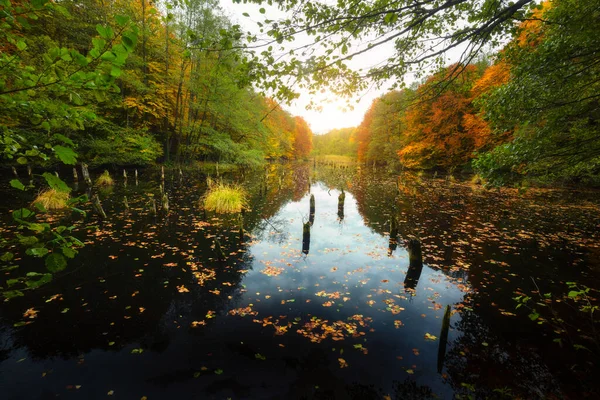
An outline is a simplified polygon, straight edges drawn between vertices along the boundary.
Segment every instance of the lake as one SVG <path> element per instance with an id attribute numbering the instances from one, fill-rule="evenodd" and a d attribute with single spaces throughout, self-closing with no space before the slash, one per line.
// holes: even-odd
<path id="1" fill-rule="evenodd" d="M 100 220 L 89 203 L 80 206 L 88 216 L 67 212 L 38 215 L 39 220 L 66 221 L 75 226 L 73 234 L 87 244 L 51 282 L 0 304 L 0 391 L 3 399 L 106 398 L 141 399 L 306 399 L 597 398 L 600 394 L 598 316 L 589 307 L 596 306 L 600 281 L 600 199 L 597 192 L 577 190 L 487 190 L 479 185 L 444 177 L 398 174 L 362 167 L 310 163 L 273 164 L 255 171 L 210 172 L 211 179 L 240 182 L 250 195 L 250 209 L 244 215 L 241 235 L 239 216 L 205 212 L 197 205 L 207 186 L 207 173 L 196 169 L 167 169 L 165 183 L 171 209 L 152 215 L 151 198 L 160 203 L 160 170 L 140 170 L 137 184 L 130 169 L 128 182 L 115 170 L 116 185 L 90 192 L 98 194 L 109 218 Z M 31 194 L 8 189 L 8 177 L 2 179 L 2 236 L 9 237 L 15 232 L 8 211 L 31 201 Z M 24 255 L 2 271 L 0 286 L 7 288 L 7 280 L 45 269 L 41 261 Z M 411 238 L 422 248 L 422 262 L 410 258 L 406 247 Z M 90 191 L 84 183 L 72 184 L 79 195 Z M 214 250 L 216 239 L 227 257 L 221 261 Z M 312 222 L 309 238 L 303 236 L 303 224 Z M 309 213 L 311 195 L 315 200 L 314 216 Z M 346 197 L 342 208 L 338 203 L 342 188 Z M 589 293 L 572 294 L 589 286 Z"/>

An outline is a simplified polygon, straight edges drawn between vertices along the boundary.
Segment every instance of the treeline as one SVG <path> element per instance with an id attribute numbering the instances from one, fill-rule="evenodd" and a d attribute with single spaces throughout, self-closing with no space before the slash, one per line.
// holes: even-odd
<path id="1" fill-rule="evenodd" d="M 254 68 L 241 51 L 241 30 L 224 16 L 216 0 L 157 1 L 145 0 L 65 0 L 58 2 L 46 0 L 6 0 L 0 3 L 0 112 L 4 158 L 13 163 L 51 162 L 54 155 L 63 162 L 72 163 L 74 157 L 93 165 L 106 164 L 151 164 L 158 160 L 177 163 L 198 160 L 229 162 L 245 165 L 258 165 L 266 159 L 301 158 L 309 154 L 312 147 L 312 134 L 308 125 L 302 118 L 292 116 L 272 100 L 259 95 L 252 87 Z"/>
<path id="2" fill-rule="evenodd" d="M 326 135 L 317 135 L 313 136 L 313 155 L 329 155 L 352 156 L 356 155 L 357 147 L 358 145 L 356 141 L 356 127 L 344 128 L 331 130 Z"/>
<path id="3" fill-rule="evenodd" d="M 481 60 L 466 66 L 454 65 L 444 68 L 413 88 L 388 93 L 374 101 L 354 135 L 349 136 L 348 144 L 357 142 L 355 155 L 361 163 L 396 164 L 405 168 L 427 170 L 473 170 L 494 184 L 504 184 L 530 180 L 546 182 L 574 182 L 600 184 L 600 37 L 595 28 L 600 23 L 598 2 L 594 0 L 555 0 L 541 5 L 515 28 L 513 39 L 503 49 L 488 60 Z M 319 143 L 334 143 L 339 133 L 333 132 L 318 139 Z M 329 152 L 337 152 L 337 146 L 329 148 Z"/>

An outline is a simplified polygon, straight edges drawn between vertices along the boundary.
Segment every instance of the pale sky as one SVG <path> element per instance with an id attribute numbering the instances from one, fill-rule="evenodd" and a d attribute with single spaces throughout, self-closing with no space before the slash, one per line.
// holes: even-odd
<path id="1" fill-rule="evenodd" d="M 358 126 L 373 100 L 387 92 L 385 84 L 381 89 L 372 89 L 364 93 L 357 93 L 348 103 L 347 99 L 331 99 L 326 103 L 325 98 L 332 97 L 325 94 L 323 97 L 311 98 L 308 92 L 300 92 L 300 98 L 290 105 L 282 106 L 294 115 L 301 116 L 309 123 L 313 132 L 317 134 L 327 133 L 331 129 Z M 234 4 L 232 0 L 220 0 L 221 6 L 233 24 L 239 24 L 244 32 L 251 32 L 259 34 L 259 28 L 257 22 L 264 21 L 265 18 L 276 20 L 286 16 L 275 7 L 271 7 L 266 4 L 259 5 L 253 4 Z M 361 68 L 365 69 L 384 61 L 393 53 L 393 44 L 390 42 L 353 58 L 349 65 L 352 69 Z M 460 46 L 453 49 L 447 56 L 448 63 L 458 60 L 464 47 Z M 311 43 L 312 39 L 305 35 L 295 37 L 293 47 Z M 305 109 L 312 99 L 322 107 L 321 111 Z M 405 83 L 410 85 L 415 79 L 411 77 L 405 77 Z M 346 112 L 342 110 L 349 103 L 355 108 Z M 266 8 L 266 13 L 262 14 L 258 11 L 262 7 Z M 244 16 L 243 13 L 248 13 L 249 17 Z"/>
<path id="2" fill-rule="evenodd" d="M 346 99 L 336 99 L 332 102 L 325 102 L 325 98 L 312 98 L 316 102 L 322 107 L 322 111 L 310 110 L 305 109 L 311 100 L 310 95 L 306 92 L 301 92 L 300 98 L 290 105 L 283 105 L 285 109 L 294 115 L 301 116 L 309 123 L 313 132 L 317 134 L 324 133 L 336 128 L 352 127 L 360 124 L 365 113 L 374 99 L 382 95 L 386 90 L 371 90 L 366 93 L 358 94 L 350 100 L 355 110 L 346 112 L 341 110 L 347 105 Z M 262 21 L 266 18 L 275 19 L 284 15 L 275 8 L 267 5 L 241 4 L 234 4 L 232 0 L 220 0 L 221 6 L 234 24 L 238 24 L 246 31 L 252 31 L 258 33 L 257 21 Z M 365 61 L 373 57 L 374 50 L 363 59 Z M 263 16 L 258 10 L 263 7 L 268 11 Z M 294 43 L 295 47 L 304 39 L 299 37 Z M 251 17 L 245 17 L 242 13 L 248 13 Z M 361 60 L 354 60 L 359 63 Z"/>

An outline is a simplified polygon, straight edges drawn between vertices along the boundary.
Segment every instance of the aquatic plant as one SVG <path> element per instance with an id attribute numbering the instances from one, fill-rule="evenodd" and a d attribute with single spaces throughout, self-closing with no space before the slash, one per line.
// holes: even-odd
<path id="1" fill-rule="evenodd" d="M 96 185 L 101 186 L 110 186 L 114 184 L 114 181 L 107 170 L 105 170 L 102 175 L 100 175 L 96 181 Z"/>
<path id="2" fill-rule="evenodd" d="M 54 189 L 47 189 L 39 194 L 33 202 L 34 205 L 38 204 L 42 206 L 47 210 L 54 210 L 66 208 L 71 195 L 67 192 Z"/>
<path id="3" fill-rule="evenodd" d="M 239 185 L 231 185 L 220 183 L 211 184 L 206 194 L 199 200 L 206 210 L 211 211 L 215 211 L 218 213 L 234 213 L 241 212 L 247 205 L 247 195 L 245 190 Z"/>

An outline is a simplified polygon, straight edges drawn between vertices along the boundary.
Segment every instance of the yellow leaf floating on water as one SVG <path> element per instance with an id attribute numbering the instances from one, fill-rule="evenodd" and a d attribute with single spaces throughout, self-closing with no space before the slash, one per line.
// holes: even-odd
<path id="1" fill-rule="evenodd" d="M 340 368 L 344 368 L 349 366 L 348 365 L 346 361 L 342 358 L 338 358 L 338 360 L 340 364 Z"/>
<path id="2" fill-rule="evenodd" d="M 185 293 L 190 291 L 183 285 L 179 286 L 177 286 L 177 289 L 179 293 Z"/>
<path id="3" fill-rule="evenodd" d="M 426 334 L 424 336 L 426 340 L 430 340 L 433 341 L 437 340 L 437 337 L 428 333 L 424 333 Z"/>

